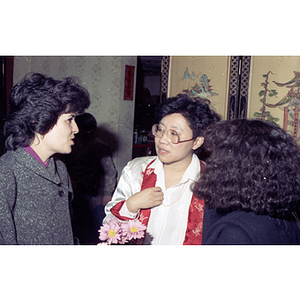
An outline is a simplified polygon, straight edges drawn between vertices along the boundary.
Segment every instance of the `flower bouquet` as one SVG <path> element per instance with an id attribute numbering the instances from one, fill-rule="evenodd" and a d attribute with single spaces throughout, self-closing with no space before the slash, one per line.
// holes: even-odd
<path id="1" fill-rule="evenodd" d="M 103 242 L 99 244 L 127 244 L 135 240 L 141 239 L 144 237 L 146 226 L 144 225 L 138 220 L 121 221 L 114 217 L 113 217 L 108 220 L 108 222 L 102 225 L 98 231 L 99 233 L 99 239 Z"/>

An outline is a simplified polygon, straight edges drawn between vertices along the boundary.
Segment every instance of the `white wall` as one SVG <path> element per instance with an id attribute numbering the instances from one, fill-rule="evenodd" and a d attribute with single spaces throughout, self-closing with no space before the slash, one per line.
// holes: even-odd
<path id="1" fill-rule="evenodd" d="M 125 65 L 135 66 L 135 73 L 137 64 L 137 57 L 133 56 L 73 56 L 69 57 L 53 56 L 34 56 L 28 57 L 20 56 L 16 56 L 14 62 L 14 76 L 13 80 L 14 84 L 20 81 L 28 72 L 39 72 L 55 78 L 56 79 L 61 79 L 68 76 L 75 76 L 79 78 L 81 84 L 87 88 L 91 97 L 91 105 L 87 111 L 93 114 L 97 121 L 98 125 L 99 136 L 113 151 L 113 158 L 120 177 L 122 169 L 132 156 L 132 145 L 134 114 L 134 101 L 123 101 L 125 72 Z M 135 79 L 134 88 L 134 94 L 133 99 L 135 99 Z"/>

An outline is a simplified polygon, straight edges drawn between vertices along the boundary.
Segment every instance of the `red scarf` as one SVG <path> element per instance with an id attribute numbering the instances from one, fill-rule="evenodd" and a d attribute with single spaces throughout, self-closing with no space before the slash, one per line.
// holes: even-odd
<path id="1" fill-rule="evenodd" d="M 203 220 L 204 212 L 204 200 L 198 200 L 193 194 L 192 197 L 189 209 L 187 228 L 183 245 L 201 245 L 202 243 Z M 155 186 L 157 179 L 156 175 L 153 168 L 150 168 L 150 166 L 154 161 L 153 159 L 148 165 L 143 173 L 143 180 L 141 190 Z M 125 221 L 131 219 L 120 215 L 119 212 L 125 202 L 126 201 L 121 201 L 111 208 L 111 212 L 119 219 Z M 148 223 L 151 211 L 151 209 L 141 209 L 138 218 L 146 227 Z M 200 160 L 200 168 L 204 168 L 204 163 Z"/>

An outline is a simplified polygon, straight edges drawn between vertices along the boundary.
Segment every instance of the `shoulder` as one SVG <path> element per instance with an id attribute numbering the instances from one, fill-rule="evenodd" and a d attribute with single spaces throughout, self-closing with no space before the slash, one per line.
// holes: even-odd
<path id="1" fill-rule="evenodd" d="M 122 171 L 121 178 L 119 179 L 123 179 L 127 181 L 140 181 L 143 176 L 142 175 L 146 168 L 148 164 L 155 160 L 158 157 L 154 156 L 149 156 L 147 157 L 142 157 L 136 158 L 128 162 L 126 166 L 124 167 Z"/>
<path id="2" fill-rule="evenodd" d="M 204 216 L 204 244 L 230 244 L 234 245 L 239 244 L 267 244 L 272 243 L 272 239 L 275 238 L 274 223 L 271 217 L 267 215 L 258 215 L 253 212 L 240 211 L 240 210 L 231 212 L 226 214 L 222 214 L 213 209 L 206 209 Z"/>
<path id="3" fill-rule="evenodd" d="M 1 196 L 3 199 L 0 199 L 1 202 L 4 199 L 4 194 L 11 193 L 13 194 L 15 185 L 16 175 L 20 173 L 20 168 L 21 167 L 17 166 L 17 162 L 14 156 L 14 151 L 8 151 L 0 157 L 0 192 Z"/>
<path id="4" fill-rule="evenodd" d="M 136 171 L 140 169 L 142 169 L 144 170 L 146 166 L 157 158 L 156 156 L 149 156 L 145 157 L 139 157 L 132 160 L 128 162 L 124 169 L 130 170 L 132 171 Z"/>
<path id="5" fill-rule="evenodd" d="M 1 166 L 2 164 L 6 164 L 7 161 L 11 161 L 13 158 L 13 151 L 9 151 L 5 153 L 0 157 L 0 162 Z"/>
<path id="6" fill-rule="evenodd" d="M 3 172 L 7 170 L 7 167 L 10 170 L 12 170 L 14 167 L 16 163 L 15 151 L 8 151 L 0 157 L 0 172 Z"/>
<path id="7" fill-rule="evenodd" d="M 11 164 L 12 167 L 17 164 L 21 166 L 22 165 L 23 167 L 25 162 L 28 163 L 28 161 L 32 156 L 22 147 L 20 147 L 15 150 L 10 150 L 8 151 L 0 157 L 0 164 L 3 165 Z"/>

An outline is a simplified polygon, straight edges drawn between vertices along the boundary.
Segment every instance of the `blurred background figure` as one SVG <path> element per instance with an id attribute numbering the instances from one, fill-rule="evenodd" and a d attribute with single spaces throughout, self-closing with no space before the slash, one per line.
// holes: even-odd
<path id="1" fill-rule="evenodd" d="M 299 210 L 300 206 L 300 152 L 299 147 L 291 136 L 278 126 L 258 120 L 253 120 L 239 119 L 241 120 L 223 121 L 211 126 L 204 134 L 206 148 L 210 155 L 206 162 L 205 169 L 195 187 L 194 195 L 205 200 L 203 236 L 203 244 L 300 244 Z"/>
<path id="2" fill-rule="evenodd" d="M 98 232 L 104 217 L 104 207 L 111 198 L 117 183 L 117 171 L 114 164 L 110 148 L 101 141 L 96 135 L 97 122 L 91 113 L 84 113 L 75 117 L 75 119 L 79 129 L 79 133 L 75 135 L 75 144 L 71 154 L 65 155 L 61 158 L 65 163 L 71 178 L 74 192 L 73 211 L 73 227 L 74 235 L 79 238 L 80 244 L 95 244 L 99 243 Z"/>

